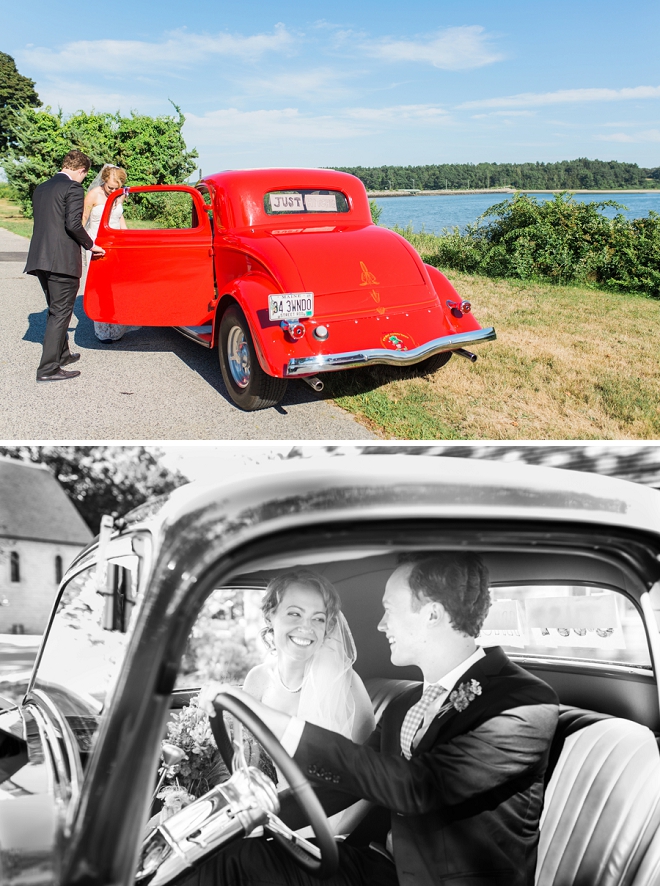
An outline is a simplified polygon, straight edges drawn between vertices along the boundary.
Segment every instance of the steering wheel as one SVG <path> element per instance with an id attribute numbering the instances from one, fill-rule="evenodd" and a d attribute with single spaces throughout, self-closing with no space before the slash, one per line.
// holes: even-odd
<path id="1" fill-rule="evenodd" d="M 270 729 L 242 702 L 230 694 L 221 693 L 214 700 L 215 716 L 210 718 L 210 725 L 221 756 L 230 773 L 238 766 L 247 769 L 242 745 L 234 745 L 229 738 L 222 714 L 225 709 L 246 726 L 261 744 L 284 775 L 296 801 L 308 820 L 318 842 L 318 847 L 298 835 L 276 816 L 270 813 L 263 829 L 307 872 L 318 879 L 328 878 L 337 871 L 339 860 L 337 846 L 322 807 L 316 795 L 298 766 L 285 751 Z"/>

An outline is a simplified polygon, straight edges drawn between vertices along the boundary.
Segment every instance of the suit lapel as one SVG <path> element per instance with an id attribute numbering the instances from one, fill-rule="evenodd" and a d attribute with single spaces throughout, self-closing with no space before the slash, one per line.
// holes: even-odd
<path id="1" fill-rule="evenodd" d="M 477 662 L 460 678 L 459 682 L 451 691 L 443 703 L 443 706 L 449 702 L 449 695 L 460 685 L 475 680 L 479 683 L 482 689 L 482 694 L 487 693 L 491 675 L 499 672 L 506 661 L 506 657 L 500 647 L 494 647 L 486 651 L 486 656 Z M 440 733 L 448 728 L 459 714 L 463 716 L 470 711 L 470 705 L 478 705 L 481 696 L 471 702 L 465 710 L 461 712 L 457 711 L 453 706 L 444 712 L 436 716 L 414 750 L 412 755 L 428 751 L 438 739 Z"/>

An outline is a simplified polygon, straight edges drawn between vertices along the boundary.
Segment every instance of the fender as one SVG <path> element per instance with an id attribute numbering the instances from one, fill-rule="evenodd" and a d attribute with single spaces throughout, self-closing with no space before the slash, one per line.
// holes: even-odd
<path id="1" fill-rule="evenodd" d="M 272 278 L 275 288 L 270 291 L 303 291 L 303 283 L 298 269 L 291 256 L 279 241 L 268 232 L 259 231 L 250 236 L 226 235 L 216 239 L 216 272 L 218 276 L 218 284 L 221 286 L 223 253 L 221 247 L 238 255 L 252 265 L 251 270 L 263 273 Z M 229 281 L 225 281 L 223 287 L 225 292 Z"/>
<path id="2" fill-rule="evenodd" d="M 15 886 L 28 882 L 36 886 L 52 886 L 60 880 L 58 868 L 60 862 L 58 843 L 61 836 L 61 824 L 56 801 L 49 787 L 50 778 L 47 759 L 41 759 L 40 748 L 33 748 L 32 758 L 28 759 L 25 726 L 19 709 L 15 705 L 0 714 L 0 882 L 5 886 Z M 34 736 L 33 743 L 39 744 L 38 738 Z"/>
<path id="3" fill-rule="evenodd" d="M 269 376 L 284 377 L 284 367 L 291 355 L 294 345 L 288 346 L 285 340 L 285 334 L 278 323 L 269 320 L 268 295 L 282 291 L 273 278 L 263 273 L 257 272 L 248 274 L 235 280 L 231 286 L 220 299 L 215 317 L 213 336 L 213 346 L 217 344 L 220 323 L 223 313 L 232 302 L 238 304 L 247 319 L 260 366 Z"/>
<path id="4" fill-rule="evenodd" d="M 459 304 L 463 300 L 446 276 L 433 266 L 426 264 L 424 266 L 431 284 L 438 297 L 445 312 L 445 318 L 457 333 L 474 331 L 482 328 L 471 312 L 467 313 L 455 309 L 449 310 L 445 307 L 447 300 Z"/>

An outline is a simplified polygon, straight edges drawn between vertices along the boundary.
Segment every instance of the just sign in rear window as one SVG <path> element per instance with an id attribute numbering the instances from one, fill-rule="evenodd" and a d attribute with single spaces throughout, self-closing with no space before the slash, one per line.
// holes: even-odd
<path id="1" fill-rule="evenodd" d="M 339 191 L 301 189 L 297 190 L 275 191 L 267 193 L 264 197 L 264 207 L 267 215 L 321 213 L 347 213 L 349 209 L 348 201 L 345 195 Z"/>

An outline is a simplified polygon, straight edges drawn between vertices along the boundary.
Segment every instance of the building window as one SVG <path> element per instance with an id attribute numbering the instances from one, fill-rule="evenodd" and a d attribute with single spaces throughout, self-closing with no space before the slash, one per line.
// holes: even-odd
<path id="1" fill-rule="evenodd" d="M 20 582 L 20 560 L 18 552 L 12 551 L 10 557 L 10 566 L 11 582 L 16 583 Z"/>
<path id="2" fill-rule="evenodd" d="M 60 555 L 56 555 L 55 560 L 55 576 L 56 582 L 58 586 L 62 579 L 63 572 L 62 563 L 62 558 Z"/>

